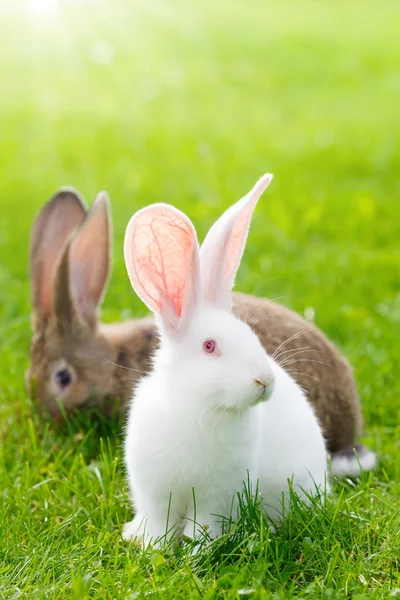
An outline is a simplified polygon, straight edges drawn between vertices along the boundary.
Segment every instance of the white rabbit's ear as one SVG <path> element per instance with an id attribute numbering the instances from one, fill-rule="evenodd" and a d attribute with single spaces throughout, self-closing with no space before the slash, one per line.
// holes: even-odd
<path id="1" fill-rule="evenodd" d="M 273 178 L 272 174 L 265 174 L 247 195 L 227 210 L 210 229 L 201 247 L 200 255 L 203 296 L 206 302 L 223 309 L 231 310 L 232 302 L 232 290 L 236 273 L 242 257 L 253 211 L 259 198 Z"/>
<path id="2" fill-rule="evenodd" d="M 137 294 L 152 311 L 160 316 L 165 326 L 170 332 L 177 333 L 184 330 L 198 305 L 200 294 L 200 276 L 198 244 L 195 230 L 191 222 L 183 213 L 171 206 L 164 204 L 155 204 L 138 212 L 131 218 L 126 231 L 124 248 L 125 262 L 132 286 Z"/>

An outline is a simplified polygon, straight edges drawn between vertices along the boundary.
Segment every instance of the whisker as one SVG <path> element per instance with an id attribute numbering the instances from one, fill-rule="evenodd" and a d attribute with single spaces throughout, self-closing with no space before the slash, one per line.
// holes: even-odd
<path id="1" fill-rule="evenodd" d="M 310 391 L 310 387 L 305 386 L 304 384 L 300 385 L 298 382 L 297 384 L 306 396 L 308 395 Z"/>
<path id="2" fill-rule="evenodd" d="M 272 298 L 265 299 L 268 301 L 266 302 L 272 303 L 277 301 L 278 300 L 292 298 L 293 296 L 293 294 L 287 294 L 289 295 L 284 295 Z"/>
<path id="3" fill-rule="evenodd" d="M 266 283 L 271 281 L 279 279 L 279 276 L 275 276 L 268 279 L 266 279 L 259 284 L 251 293 L 251 295 L 254 295 L 256 291 Z"/>
<path id="4" fill-rule="evenodd" d="M 278 353 L 280 349 L 284 348 L 285 346 L 293 340 L 300 336 L 310 332 L 315 331 L 315 327 L 310 329 L 301 331 L 294 334 L 285 341 L 276 349 L 272 355 L 272 358 L 275 358 Z"/>
<path id="5" fill-rule="evenodd" d="M 296 375 L 301 376 L 303 376 L 311 378 L 320 383 L 320 379 L 310 374 L 302 372 L 303 371 L 294 371 L 291 369 L 286 369 L 287 372 L 292 376 Z"/>
<path id="6" fill-rule="evenodd" d="M 254 295 L 257 290 L 267 282 L 270 281 L 280 278 L 277 276 L 265 280 L 260 283 L 253 291 L 250 295 Z M 283 297 L 278 297 L 272 300 L 267 298 L 262 299 L 268 302 L 272 302 L 279 299 L 285 297 L 281 296 Z M 256 317 L 259 311 L 259 310 L 264 307 L 262 306 L 263 305 L 259 306 L 255 314 L 254 316 L 253 314 L 253 319 Z M 244 320 L 247 324 L 247 319 L 250 306 L 249 308 L 248 306 Z"/>
<path id="7" fill-rule="evenodd" d="M 263 299 L 266 303 L 271 304 L 278 300 L 292 297 L 292 295 L 284 295 L 286 296 L 281 296 L 270 299 L 269 298 L 265 298 Z M 260 310 L 264 308 L 264 304 L 261 304 L 257 309 L 251 320 L 253 322 L 256 318 L 260 311 Z M 247 312 L 246 315 L 245 322 L 247 322 Z M 272 317 L 264 317 L 264 319 L 270 318 L 274 318 Z M 257 323 L 259 322 L 258 320 Z"/>
<path id="8" fill-rule="evenodd" d="M 333 366 L 321 361 L 310 359 L 298 359 L 290 360 L 290 357 L 279 363 L 282 367 L 285 365 L 292 364 L 300 362 L 310 362 L 319 364 L 323 365 L 327 367 Z"/>
<path id="9" fill-rule="evenodd" d="M 315 349 L 310 346 L 306 346 L 294 349 L 290 349 L 284 350 L 274 357 L 276 361 L 277 360 L 278 360 L 280 356 L 281 356 L 288 353 L 293 353 L 289 355 L 291 356 L 295 356 L 294 355 L 302 352 L 306 352 L 308 350 L 314 352 L 322 353 L 322 351 L 320 350 Z"/>
<path id="10" fill-rule="evenodd" d="M 271 317 L 264 317 L 260 318 L 255 321 L 253 320 L 248 322 L 248 325 L 253 328 L 254 327 L 259 323 L 265 320 L 273 320 L 273 317 L 269 316 Z"/>
<path id="11" fill-rule="evenodd" d="M 138 369 L 131 368 L 114 362 L 106 357 L 100 354 L 98 354 L 99 357 L 113 365 L 120 368 L 127 370 L 145 375 L 149 374 L 145 371 L 142 371 Z"/>

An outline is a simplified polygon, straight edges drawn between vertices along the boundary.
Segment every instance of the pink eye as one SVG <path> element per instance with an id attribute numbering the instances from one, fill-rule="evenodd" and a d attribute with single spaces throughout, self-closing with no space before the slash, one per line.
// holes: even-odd
<path id="1" fill-rule="evenodd" d="M 216 342 L 212 339 L 207 339 L 207 340 L 203 342 L 203 351 L 207 354 L 211 354 L 215 353 L 216 349 Z"/>

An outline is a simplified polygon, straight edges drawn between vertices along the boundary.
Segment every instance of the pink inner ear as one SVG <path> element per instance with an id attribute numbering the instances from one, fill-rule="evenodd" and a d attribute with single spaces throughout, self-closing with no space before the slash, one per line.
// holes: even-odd
<path id="1" fill-rule="evenodd" d="M 156 205 L 139 213 L 132 219 L 127 232 L 127 265 L 132 283 L 139 296 L 147 303 L 152 310 L 162 315 L 171 308 L 177 317 L 181 317 L 188 288 L 193 282 L 193 273 L 189 273 L 193 262 L 193 252 L 197 250 L 197 243 L 191 223 L 183 218 L 179 212 L 169 207 L 161 205 Z"/>
<path id="2" fill-rule="evenodd" d="M 213 226 L 208 233 L 201 248 L 201 261 L 203 293 L 206 301 L 230 311 L 232 301 L 231 292 L 236 274 L 243 252 L 253 211 L 260 196 L 272 179 L 272 175 L 266 174 L 261 178 L 247 195 L 228 209 Z"/>

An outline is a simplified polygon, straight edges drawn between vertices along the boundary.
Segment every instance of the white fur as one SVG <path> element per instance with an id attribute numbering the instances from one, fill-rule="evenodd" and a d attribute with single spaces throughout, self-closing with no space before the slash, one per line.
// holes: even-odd
<path id="1" fill-rule="evenodd" d="M 125 458 L 136 518 L 124 528 L 124 537 L 147 543 L 177 529 L 192 537 L 196 535 L 194 520 L 200 526 L 207 525 L 210 536 L 215 537 L 221 533 L 220 515 L 229 517 L 234 497 L 243 487 L 249 476 L 254 489 L 258 483 L 264 506 L 271 519 L 279 520 L 282 507 L 282 493 L 288 493 L 288 479 L 293 481 L 293 488 L 300 494 L 324 490 L 327 476 L 327 455 L 321 430 L 312 409 L 300 388 L 287 373 L 267 356 L 259 340 L 249 327 L 226 311 L 206 308 L 197 313 L 186 336 L 178 342 L 162 337 L 162 345 L 155 359 L 153 372 L 139 384 L 130 410 L 125 449 Z M 258 403 L 259 390 L 254 388 L 254 380 L 263 376 L 274 382 L 270 399 Z M 221 357 L 202 354 L 202 341 L 210 337 L 215 339 L 221 351 Z"/>
<path id="2" fill-rule="evenodd" d="M 140 296 L 157 316 L 161 334 L 161 346 L 155 357 L 153 371 L 138 385 L 130 412 L 126 438 L 125 459 L 136 517 L 124 530 L 124 537 L 144 544 L 175 533 L 196 537 L 205 526 L 211 538 L 221 534 L 221 517 L 236 517 L 236 499 L 248 481 L 253 491 L 258 487 L 266 512 L 272 520 L 278 521 L 289 496 L 290 480 L 295 491 L 307 501 L 309 494 L 324 491 L 327 477 L 327 453 L 319 424 L 302 390 L 286 372 L 267 355 L 255 333 L 231 313 L 231 290 L 244 247 L 253 210 L 261 194 L 273 178 L 266 174 L 243 199 L 228 209 L 210 230 L 199 254 L 195 230 L 187 216 L 169 205 L 157 204 L 138 212 L 129 223 L 125 239 L 125 258 L 132 285 Z M 216 353 L 204 353 L 203 342 L 209 339 L 216 340 Z"/>
<path id="3" fill-rule="evenodd" d="M 332 474 L 339 477 L 356 477 L 360 476 L 362 471 L 374 470 L 377 465 L 377 461 L 376 454 L 372 451 L 364 446 L 363 446 L 361 452 L 352 454 L 354 455 L 333 455 L 332 460 Z"/>

